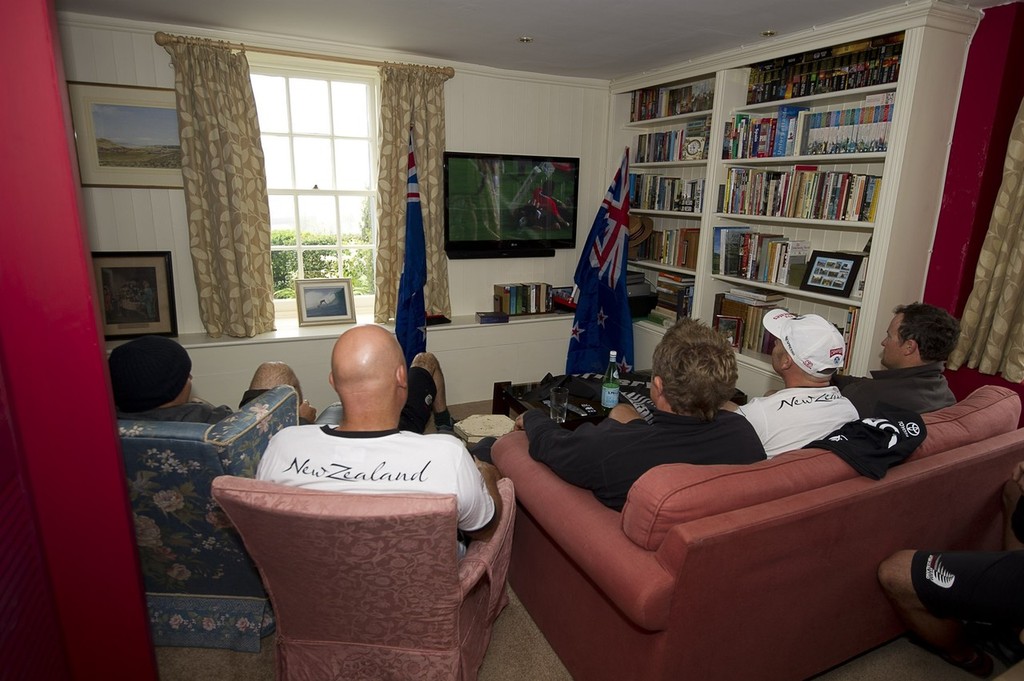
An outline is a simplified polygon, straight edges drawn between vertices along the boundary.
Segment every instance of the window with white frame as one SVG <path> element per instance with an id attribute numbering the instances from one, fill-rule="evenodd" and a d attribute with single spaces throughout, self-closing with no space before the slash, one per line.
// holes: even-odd
<path id="1" fill-rule="evenodd" d="M 304 62 L 289 65 L 275 59 L 263 63 L 250 57 L 251 80 L 256 101 L 265 160 L 271 225 L 272 263 L 276 308 L 286 316 L 295 310 L 295 279 L 351 278 L 357 311 L 372 310 L 376 234 L 377 102 L 378 82 L 375 68 Z"/>

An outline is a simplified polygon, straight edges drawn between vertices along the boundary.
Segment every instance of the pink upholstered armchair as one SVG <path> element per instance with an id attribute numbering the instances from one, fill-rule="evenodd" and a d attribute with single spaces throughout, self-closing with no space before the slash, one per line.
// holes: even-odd
<path id="1" fill-rule="evenodd" d="M 471 542 L 466 556 L 460 562 L 456 555 L 456 504 L 453 495 L 369 495 L 308 490 L 232 476 L 220 476 L 213 481 L 213 495 L 238 530 L 263 579 L 277 617 L 277 680 L 284 681 L 323 679 L 432 679 L 475 680 L 491 635 L 492 623 L 507 602 L 505 584 L 511 549 L 515 507 L 513 485 L 507 478 L 498 481 L 504 507 L 499 527 L 489 542 Z"/>

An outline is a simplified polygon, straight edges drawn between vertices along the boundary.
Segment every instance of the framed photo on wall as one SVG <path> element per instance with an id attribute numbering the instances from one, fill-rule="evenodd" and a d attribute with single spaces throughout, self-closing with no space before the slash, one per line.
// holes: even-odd
<path id="1" fill-rule="evenodd" d="M 82 186 L 109 186 L 179 188 L 183 186 L 181 171 L 181 152 L 174 90 L 141 87 L 69 82 L 68 86 Z"/>
<path id="2" fill-rule="evenodd" d="M 810 291 L 849 298 L 857 281 L 858 274 L 864 258 L 864 254 L 836 252 L 812 251 L 800 286 L 801 290 Z"/>
<path id="3" fill-rule="evenodd" d="M 104 335 L 107 339 L 128 338 L 147 335 L 177 336 L 177 325 L 170 251 L 153 251 L 149 252 L 93 252 L 92 258 L 96 290 L 100 298 L 100 312 Z"/>
<path id="4" fill-rule="evenodd" d="M 296 280 L 296 295 L 298 306 L 298 322 L 300 326 L 324 324 L 352 323 L 356 321 L 352 286 L 349 278 L 339 278 L 335 279 L 320 279 Z"/>

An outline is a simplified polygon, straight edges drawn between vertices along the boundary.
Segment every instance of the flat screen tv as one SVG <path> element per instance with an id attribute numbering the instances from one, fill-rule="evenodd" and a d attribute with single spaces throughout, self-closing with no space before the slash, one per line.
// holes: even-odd
<path id="1" fill-rule="evenodd" d="M 563 157 L 455 152 L 446 152 L 444 156 L 445 224 L 445 250 L 450 259 L 554 256 L 554 249 L 570 249 L 576 246 L 579 171 L 580 159 Z"/>

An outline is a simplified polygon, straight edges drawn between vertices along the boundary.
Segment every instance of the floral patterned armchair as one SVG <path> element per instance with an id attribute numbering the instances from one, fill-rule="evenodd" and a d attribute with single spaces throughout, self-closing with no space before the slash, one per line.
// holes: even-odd
<path id="1" fill-rule="evenodd" d="M 252 478 L 271 436 L 282 428 L 297 424 L 298 397 L 293 387 L 279 386 L 261 395 L 234 414 L 216 424 L 123 420 L 118 421 L 154 645 L 164 646 L 224 648 L 258 653 L 262 637 L 274 632 L 274 618 L 263 584 L 237 533 L 211 495 L 211 480 L 225 474 Z"/>

